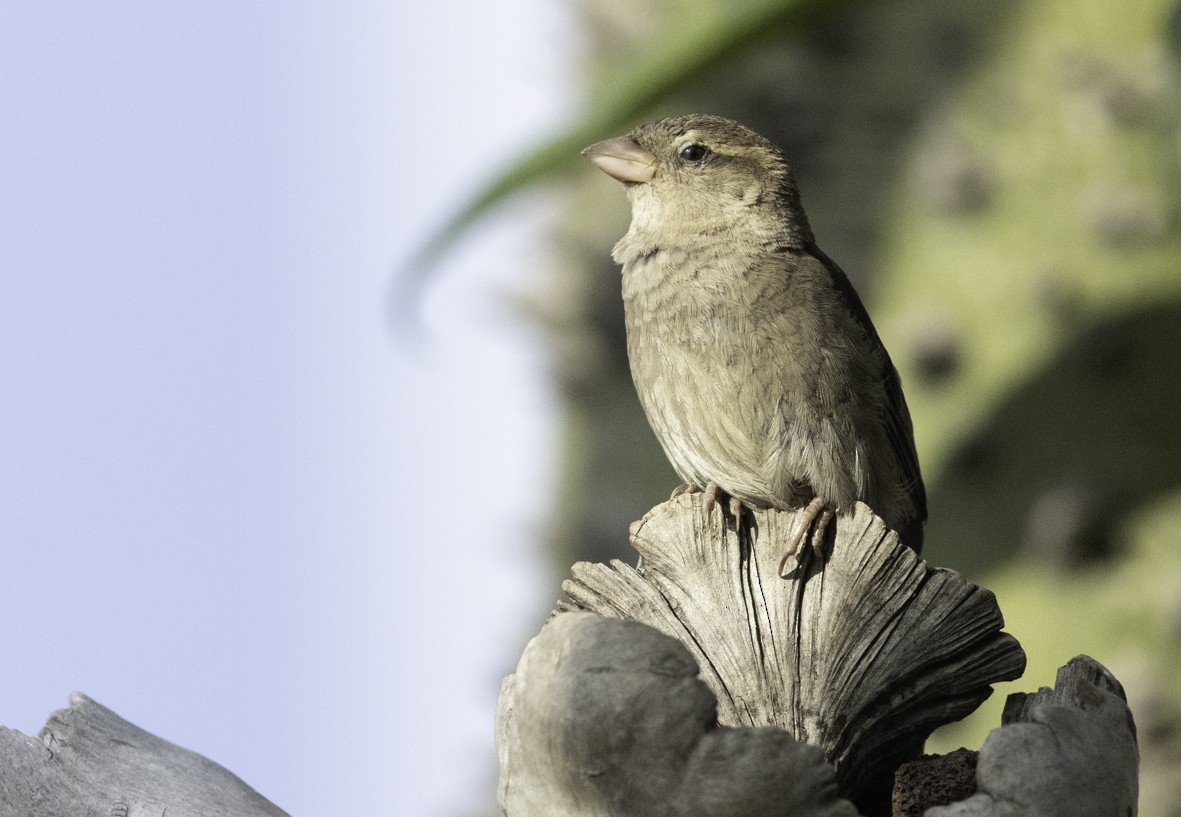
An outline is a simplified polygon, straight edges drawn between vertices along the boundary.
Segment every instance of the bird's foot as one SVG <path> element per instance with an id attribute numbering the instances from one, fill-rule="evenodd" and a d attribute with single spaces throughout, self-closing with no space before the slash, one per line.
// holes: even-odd
<path id="1" fill-rule="evenodd" d="M 725 526 L 728 516 L 733 518 L 736 531 L 740 529 L 743 519 L 743 514 L 747 512 L 746 506 L 736 497 L 729 494 L 715 483 L 709 483 L 704 490 L 705 498 L 704 502 L 707 519 L 712 519 L 713 511 L 715 506 L 722 506 L 722 521 Z"/>
<path id="2" fill-rule="evenodd" d="M 687 483 L 682 483 L 672 493 L 670 499 L 674 499 L 680 495 L 700 493 L 704 493 L 704 507 L 707 519 L 712 519 L 714 508 L 722 505 L 722 520 L 724 524 L 727 520 L 727 515 L 735 520 L 736 531 L 743 520 L 743 514 L 748 512 L 746 506 L 737 498 L 729 494 L 715 483 L 709 483 L 704 489 L 699 486 Z"/>
<path id="3" fill-rule="evenodd" d="M 719 496 L 725 496 L 725 494 L 716 483 L 709 483 L 704 490 L 704 505 L 707 518 L 712 519 L 714 508 L 718 503 Z"/>
<path id="4" fill-rule="evenodd" d="M 781 577 L 785 578 L 803 561 L 808 551 L 802 547 L 806 539 L 810 540 L 811 553 L 823 562 L 824 556 L 824 541 L 826 529 L 834 514 L 833 509 L 829 507 L 819 498 L 813 498 L 800 512 L 790 537 L 788 548 L 780 562 L 778 572 Z M 797 565 L 788 566 L 794 560 Z"/>

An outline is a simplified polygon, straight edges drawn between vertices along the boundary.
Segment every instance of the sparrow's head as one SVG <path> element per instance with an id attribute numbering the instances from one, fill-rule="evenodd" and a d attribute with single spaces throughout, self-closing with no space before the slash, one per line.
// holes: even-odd
<path id="1" fill-rule="evenodd" d="M 761 225 L 785 233 L 784 240 L 805 243 L 812 239 L 789 165 L 780 151 L 765 138 L 731 119 L 708 115 L 686 115 L 641 125 L 626 135 L 596 143 L 581 151 L 600 169 L 625 185 L 633 207 L 633 229 L 656 232 L 722 230 Z"/>

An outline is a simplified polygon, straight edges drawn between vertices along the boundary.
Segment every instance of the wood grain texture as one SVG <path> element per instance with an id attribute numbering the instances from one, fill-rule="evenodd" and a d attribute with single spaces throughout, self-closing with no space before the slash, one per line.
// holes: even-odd
<path id="1" fill-rule="evenodd" d="M 704 817 L 721 814 L 730 817 L 857 817 L 853 805 L 838 797 L 834 773 L 819 748 L 797 742 L 783 729 L 718 727 L 714 697 L 698 676 L 697 664 L 683 644 L 639 622 L 608 619 L 588 613 L 561 613 L 552 618 L 526 648 L 515 673 L 504 681 L 498 707 L 497 748 L 501 768 L 498 796 L 501 813 L 516 817 Z"/>
<path id="2" fill-rule="evenodd" d="M 701 668 L 701 678 L 718 699 L 718 722 L 727 726 L 778 726 L 805 743 L 820 747 L 836 769 L 840 791 L 867 813 L 888 812 L 893 773 L 900 763 L 917 756 L 927 735 L 937 726 L 963 718 L 991 694 L 991 684 L 1020 676 L 1025 658 L 1016 640 L 1001 631 L 1004 622 L 992 594 L 949 570 L 929 567 L 863 504 L 837 519 L 826 561 L 811 560 L 785 580 L 776 571 L 797 514 L 772 510 L 755 512 L 749 534 L 722 527 L 717 513 L 707 519 L 700 496 L 688 495 L 663 503 L 631 527 L 632 543 L 642 558 L 636 568 L 615 560 L 610 565 L 579 563 L 563 587 L 572 600 L 561 607 L 647 623 L 681 641 Z"/>
<path id="3" fill-rule="evenodd" d="M 285 817 L 285 813 L 224 768 L 203 757 L 142 730 L 84 695 L 74 694 L 69 708 L 53 713 L 37 739 L 0 727 L 0 815 L 17 817 L 65 817 L 69 815 L 161 815 L 181 817 Z"/>

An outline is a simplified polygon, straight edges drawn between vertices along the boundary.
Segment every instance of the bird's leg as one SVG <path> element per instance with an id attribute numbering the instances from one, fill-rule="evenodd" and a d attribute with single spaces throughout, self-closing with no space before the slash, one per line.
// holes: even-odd
<path id="1" fill-rule="evenodd" d="M 811 548 L 814 555 L 823 560 L 823 540 L 826 529 L 833 516 L 833 511 L 818 497 L 814 497 L 799 513 L 795 525 L 789 538 L 789 546 L 780 563 L 778 572 L 781 577 L 786 577 L 790 572 L 787 565 L 795 556 L 799 562 L 799 555 L 802 555 L 802 546 L 810 530 L 811 534 Z"/>
<path id="2" fill-rule="evenodd" d="M 834 511 L 825 505 L 821 510 L 819 515 L 812 527 L 813 531 L 811 539 L 811 545 L 814 555 L 818 558 L 824 560 L 824 539 L 827 527 L 834 515 Z"/>

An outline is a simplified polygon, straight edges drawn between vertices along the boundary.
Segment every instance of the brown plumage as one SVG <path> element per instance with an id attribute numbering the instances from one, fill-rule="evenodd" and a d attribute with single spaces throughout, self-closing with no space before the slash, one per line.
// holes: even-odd
<path id="1" fill-rule="evenodd" d="M 691 490 L 705 490 L 710 507 L 718 493 L 728 494 L 739 514 L 742 507 L 806 508 L 792 548 L 794 552 L 810 529 L 818 553 L 821 533 L 832 514 L 850 511 L 855 500 L 865 501 L 918 552 L 927 506 L 909 416 L 896 371 L 862 303 L 843 272 L 816 245 L 785 157 L 768 140 L 734 121 L 714 116 L 690 115 L 642 125 L 628 135 L 600 142 L 583 151 L 597 166 L 625 185 L 632 207 L 632 224 L 612 254 L 622 266 L 628 353 L 633 378 L 646 415 L 676 471 Z"/>

